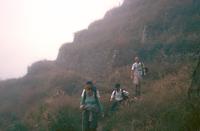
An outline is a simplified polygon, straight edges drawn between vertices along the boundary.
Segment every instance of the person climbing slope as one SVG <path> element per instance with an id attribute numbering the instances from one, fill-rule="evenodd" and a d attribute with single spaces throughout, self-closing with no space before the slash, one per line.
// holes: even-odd
<path id="1" fill-rule="evenodd" d="M 119 105 L 120 105 L 120 103 L 126 100 L 127 98 L 128 100 L 128 95 L 129 93 L 123 89 L 120 88 L 120 84 L 118 83 L 116 84 L 115 85 L 115 89 L 113 91 L 111 95 L 110 100 L 112 102 L 111 109 L 110 108 L 111 112 L 113 112 L 117 110 Z"/>
<path id="2" fill-rule="evenodd" d="M 131 78 L 133 82 L 134 86 L 134 98 L 136 99 L 140 99 L 141 97 L 140 98 L 141 94 L 141 82 L 142 80 L 144 75 L 146 75 L 146 72 L 147 68 L 145 68 L 143 63 L 140 61 L 138 57 L 135 57 L 134 60 L 134 62 L 131 69 Z"/>
<path id="3" fill-rule="evenodd" d="M 82 131 L 96 131 L 98 124 L 98 120 L 100 112 L 103 116 L 103 109 L 99 99 L 100 97 L 99 92 L 94 86 L 92 82 L 93 81 L 88 81 L 85 85 L 81 95 L 80 109 L 83 111 L 82 114 Z"/>

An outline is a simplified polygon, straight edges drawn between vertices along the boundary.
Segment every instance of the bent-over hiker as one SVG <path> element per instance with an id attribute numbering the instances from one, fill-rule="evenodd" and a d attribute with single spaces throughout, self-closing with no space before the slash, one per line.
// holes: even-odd
<path id="1" fill-rule="evenodd" d="M 111 96 L 110 101 L 112 102 L 111 111 L 111 112 L 116 111 L 120 103 L 127 99 L 128 99 L 128 95 L 129 93 L 123 89 L 120 88 L 120 84 L 118 83 L 116 83 L 114 88 L 115 88 L 112 93 Z"/>
<path id="2" fill-rule="evenodd" d="M 99 93 L 96 89 L 96 86 L 94 89 L 93 83 L 90 81 L 88 81 L 85 85 L 81 96 L 80 109 L 83 110 L 82 115 L 82 130 L 85 131 L 96 131 L 98 125 L 98 121 L 99 113 L 102 113 L 103 115 L 103 110 L 99 99 L 100 97 Z"/>
<path id="3" fill-rule="evenodd" d="M 140 61 L 138 57 L 135 57 L 134 60 L 134 62 L 131 69 L 131 78 L 133 82 L 134 86 L 134 98 L 137 99 L 139 98 L 140 100 L 141 92 L 141 84 L 142 78 L 145 74 L 146 76 L 146 70 L 145 72 L 146 68 L 143 66 L 145 65 L 141 62 Z"/>

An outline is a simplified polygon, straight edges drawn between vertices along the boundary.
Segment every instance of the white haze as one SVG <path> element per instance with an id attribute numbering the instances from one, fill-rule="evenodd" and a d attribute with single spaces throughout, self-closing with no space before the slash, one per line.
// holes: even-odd
<path id="1" fill-rule="evenodd" d="M 1 46 L 0 51 L 0 79 L 4 79 L 16 77 L 20 77 L 26 74 L 27 68 L 29 66 L 34 62 L 45 59 L 51 60 L 55 60 L 58 53 L 59 47 L 64 43 L 73 41 L 73 35 L 75 32 L 85 28 L 92 22 L 103 17 L 107 10 L 122 4 L 122 0 L 1 0 L 0 3 L 0 42 Z"/>

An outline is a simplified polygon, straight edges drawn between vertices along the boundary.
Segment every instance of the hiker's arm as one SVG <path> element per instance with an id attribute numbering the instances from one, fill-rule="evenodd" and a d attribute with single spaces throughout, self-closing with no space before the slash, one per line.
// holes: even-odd
<path id="1" fill-rule="evenodd" d="M 96 91 L 97 99 L 97 103 L 99 107 L 101 113 L 102 111 L 103 113 L 103 107 L 100 101 L 100 94 L 98 90 Z"/>
<path id="2" fill-rule="evenodd" d="M 114 97 L 114 91 L 113 91 L 110 98 L 110 101 L 113 101 Z"/>
<path id="3" fill-rule="evenodd" d="M 81 96 L 80 105 L 84 105 L 84 98 L 82 97 Z"/>
<path id="4" fill-rule="evenodd" d="M 134 77 L 134 69 L 131 69 L 131 71 L 130 78 L 133 79 Z"/>
<path id="5" fill-rule="evenodd" d="M 84 101 L 84 96 L 85 90 L 83 90 L 81 96 L 80 105 L 80 109 L 84 109 L 85 102 Z"/>
<path id="6" fill-rule="evenodd" d="M 97 92 L 97 96 L 100 100 L 100 94 L 98 90 L 97 90 L 96 94 Z"/>
<path id="7" fill-rule="evenodd" d="M 134 63 L 131 68 L 131 71 L 130 74 L 131 72 L 130 77 L 132 80 L 134 77 L 134 72 L 135 68 Z"/>
<path id="8" fill-rule="evenodd" d="M 99 101 L 99 105 L 101 116 L 104 117 L 104 111 L 103 106 Z"/>
<path id="9" fill-rule="evenodd" d="M 80 105 L 80 109 L 83 110 L 84 110 L 85 106 L 83 100 L 84 102 L 83 97 L 81 97 Z"/>
<path id="10" fill-rule="evenodd" d="M 101 103 L 99 97 L 97 100 L 97 103 L 99 107 L 100 113 L 104 114 L 103 113 L 104 111 L 103 110 L 103 105 Z"/>
<path id="11" fill-rule="evenodd" d="M 123 94 L 128 97 L 129 96 L 129 92 L 125 90 L 123 90 Z"/>

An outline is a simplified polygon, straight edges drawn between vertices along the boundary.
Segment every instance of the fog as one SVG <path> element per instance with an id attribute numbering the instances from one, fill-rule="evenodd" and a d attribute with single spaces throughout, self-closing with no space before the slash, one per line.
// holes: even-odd
<path id="1" fill-rule="evenodd" d="M 1 46 L 0 51 L 0 58 L 1 62 L 0 67 L 0 79 L 3 79 L 20 77 L 26 74 L 27 68 L 29 66 L 34 62 L 40 60 L 46 59 L 51 60 L 55 60 L 58 53 L 59 47 L 64 43 L 73 41 L 73 35 L 75 32 L 88 27 L 89 24 L 95 20 L 103 18 L 106 11 L 111 9 L 122 4 L 123 0 L 70 0 L 33 0 L 0 0 L 0 19 L 1 17 L 0 26 L 0 42 Z"/>

